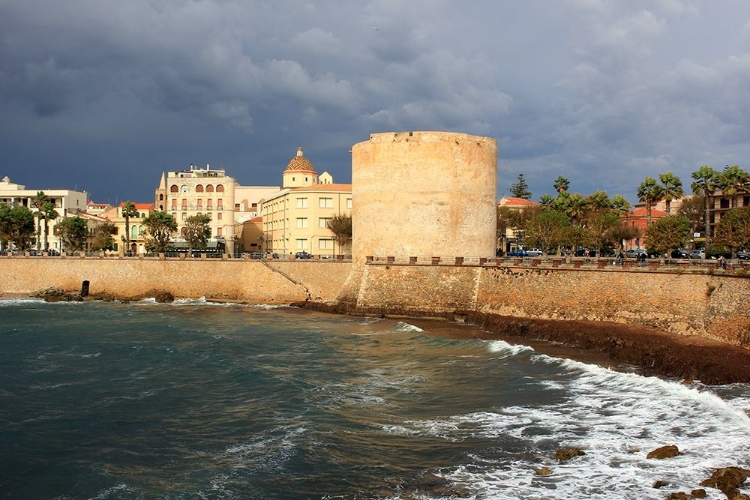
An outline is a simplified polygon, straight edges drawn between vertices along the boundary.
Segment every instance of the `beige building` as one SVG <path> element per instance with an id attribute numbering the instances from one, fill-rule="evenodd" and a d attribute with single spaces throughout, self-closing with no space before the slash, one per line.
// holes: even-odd
<path id="1" fill-rule="evenodd" d="M 188 170 L 163 173 L 159 185 L 155 193 L 155 208 L 172 214 L 178 225 L 178 231 L 174 241 L 176 247 L 185 246 L 181 234 L 188 217 L 204 214 L 211 216 L 211 238 L 209 242 L 209 248 L 224 250 L 231 255 L 234 251 L 235 179 L 226 175 L 224 169 L 212 169 L 209 164 L 204 168 L 191 165 Z"/>
<path id="2" fill-rule="evenodd" d="M 335 184 L 332 177 L 326 171 L 319 176 L 300 146 L 283 173 L 283 189 L 263 202 L 263 220 L 262 251 L 288 256 L 304 251 L 323 258 L 351 254 L 350 243 L 341 248 L 327 224 L 335 215 L 350 215 L 352 210 L 352 184 Z"/>
<path id="3" fill-rule="evenodd" d="M 353 253 L 355 261 L 362 262 L 367 256 L 407 258 L 414 256 L 420 258 L 493 257 L 496 250 L 496 211 L 497 141 L 491 138 L 450 132 L 390 132 L 372 134 L 369 140 L 355 144 L 352 149 L 352 179 L 355 204 L 352 216 L 354 244 Z"/>
<path id="4" fill-rule="evenodd" d="M 500 218 L 504 211 L 520 212 L 521 216 L 517 219 L 526 219 L 536 212 L 540 209 L 540 204 L 527 199 L 512 197 L 504 197 L 497 203 L 498 213 L 498 229 L 497 233 L 498 241 L 498 255 L 502 255 L 506 252 L 516 250 L 523 247 L 524 232 L 520 227 L 508 222 L 509 217 L 505 217 L 501 222 Z"/>
<path id="5" fill-rule="evenodd" d="M 39 191 L 43 191 L 54 204 L 58 219 L 48 221 L 48 229 L 47 242 L 50 249 L 61 251 L 61 244 L 59 239 L 55 234 L 54 230 L 57 223 L 64 218 L 73 216 L 87 209 L 87 193 L 73 190 L 61 189 L 28 189 L 23 185 L 14 183 L 6 176 L 0 182 L 0 202 L 10 206 L 21 205 L 27 207 L 35 214 L 39 211 L 34 207 L 34 201 Z M 45 238 L 44 225 L 41 224 L 36 248 L 41 249 Z"/>

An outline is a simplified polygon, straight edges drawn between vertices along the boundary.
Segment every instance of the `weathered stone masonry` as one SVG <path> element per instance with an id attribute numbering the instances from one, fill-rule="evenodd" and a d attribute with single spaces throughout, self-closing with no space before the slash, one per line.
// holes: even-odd
<path id="1" fill-rule="evenodd" d="M 20 295 L 51 287 L 58 287 L 71 291 L 80 290 L 82 280 L 89 280 L 91 294 L 104 293 L 122 297 L 143 296 L 154 290 L 165 290 L 178 297 L 232 300 L 254 303 L 280 304 L 310 300 L 318 302 L 346 304 L 350 312 L 380 314 L 399 313 L 442 316 L 474 312 L 537 319 L 606 321 L 656 327 L 676 334 L 702 335 L 734 344 L 750 345 L 750 279 L 746 276 L 665 272 L 614 271 L 608 270 L 510 266 L 476 266 L 385 264 L 355 264 L 340 262 L 281 261 L 117 259 L 1 258 L 0 263 L 1 293 Z"/>

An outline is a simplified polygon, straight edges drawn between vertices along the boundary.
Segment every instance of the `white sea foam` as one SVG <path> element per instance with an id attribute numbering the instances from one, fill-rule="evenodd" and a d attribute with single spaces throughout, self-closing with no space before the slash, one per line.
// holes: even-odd
<path id="1" fill-rule="evenodd" d="M 565 388 L 568 398 L 560 403 L 543 407 L 525 406 L 505 407 L 493 412 L 481 412 L 457 415 L 448 418 L 405 422 L 403 426 L 389 426 L 382 429 L 390 433 L 438 437 L 450 442 L 459 442 L 473 438 L 521 440 L 532 458 L 494 464 L 491 457 L 478 457 L 471 463 L 441 472 L 445 478 L 478 492 L 478 498 L 613 498 L 663 499 L 669 491 L 692 491 L 717 468 L 733 465 L 750 466 L 750 419 L 744 411 L 749 398 L 743 396 L 727 401 L 709 391 L 657 378 L 616 372 L 593 365 L 534 354 L 534 361 L 558 366 L 561 370 L 556 379 L 548 383 Z M 683 454 L 670 460 L 647 460 L 648 451 L 667 444 L 676 444 Z M 554 457 L 556 447 L 580 447 L 587 454 L 560 465 Z M 539 476 L 534 470 L 543 465 L 553 470 L 550 476 Z M 668 486 L 661 491 L 652 487 L 656 480 L 668 481 Z M 504 353 L 509 347 L 496 343 L 493 349 Z"/>
<path id="2" fill-rule="evenodd" d="M 411 332 L 423 332 L 424 330 L 414 325 L 399 321 L 396 326 L 396 330 L 398 331 Z"/>
<path id="3" fill-rule="evenodd" d="M 261 433 L 248 442 L 235 444 L 227 448 L 222 457 L 231 461 L 231 469 L 247 469 L 257 472 L 266 471 L 273 472 L 282 467 L 294 454 L 297 448 L 297 443 L 308 430 L 303 426 L 290 426 L 281 427 Z"/>
<path id="4" fill-rule="evenodd" d="M 36 298 L 5 298 L 0 300 L 0 307 L 5 307 L 20 306 L 24 305 L 45 303 L 44 299 Z"/>
<path id="5" fill-rule="evenodd" d="M 522 353 L 528 354 L 537 352 L 534 349 L 528 346 L 520 345 L 514 345 L 501 340 L 497 340 L 488 342 L 488 351 L 495 353 L 500 353 L 504 355 L 503 357 L 507 357 L 516 356 Z"/>

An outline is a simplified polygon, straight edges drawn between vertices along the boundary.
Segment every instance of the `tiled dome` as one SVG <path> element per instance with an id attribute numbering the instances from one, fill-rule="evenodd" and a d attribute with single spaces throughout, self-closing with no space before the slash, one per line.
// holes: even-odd
<path id="1" fill-rule="evenodd" d="M 312 164 L 304 155 L 302 147 L 299 147 L 296 155 L 289 163 L 285 171 L 287 172 L 292 171 L 304 171 L 316 173 Z"/>

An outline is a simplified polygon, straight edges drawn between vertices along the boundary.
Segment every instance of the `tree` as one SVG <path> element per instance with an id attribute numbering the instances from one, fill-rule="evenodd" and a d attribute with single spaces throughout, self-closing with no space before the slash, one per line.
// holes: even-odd
<path id="1" fill-rule="evenodd" d="M 569 230 L 571 226 L 570 220 L 566 214 L 556 210 L 544 210 L 530 219 L 526 225 L 525 236 L 527 244 L 541 249 L 545 251 L 552 248 L 560 248 L 569 242 Z"/>
<path id="2" fill-rule="evenodd" d="M 139 216 L 139 213 L 136 208 L 134 204 L 130 201 L 126 201 L 122 208 L 122 215 L 125 220 L 125 232 L 126 252 L 131 252 L 130 241 L 130 219 Z"/>
<path id="3" fill-rule="evenodd" d="M 49 248 L 48 240 L 49 230 L 49 221 L 57 219 L 59 217 L 59 213 L 55 210 L 55 206 L 53 202 L 48 200 L 43 205 L 41 213 L 44 221 L 44 245 L 43 247 L 46 252 Z"/>
<path id="4" fill-rule="evenodd" d="M 34 221 L 34 215 L 27 207 L 20 205 L 16 205 L 12 207 L 5 204 L 0 204 L 0 239 L 7 244 L 12 244 L 18 249 L 22 251 L 28 249 L 35 240 L 34 236 L 36 228 Z"/>
<path id="5" fill-rule="evenodd" d="M 603 242 L 611 244 L 618 251 L 622 249 L 623 241 L 628 241 L 641 236 L 640 229 L 630 226 L 623 222 L 619 222 L 608 229 L 603 236 Z"/>
<path id="6" fill-rule="evenodd" d="M 336 215 L 327 222 L 327 226 L 334 234 L 334 239 L 339 242 L 339 251 L 343 253 L 343 249 L 351 240 L 353 235 L 352 230 L 352 219 L 350 215 Z"/>
<path id="7" fill-rule="evenodd" d="M 92 251 L 114 250 L 115 241 L 113 237 L 118 232 L 118 228 L 111 222 L 107 221 L 96 226 L 93 231 L 93 238 L 90 247 Z"/>
<path id="8" fill-rule="evenodd" d="M 704 220 L 705 236 L 707 244 L 709 243 L 711 238 L 710 229 L 710 210 L 709 203 L 718 185 L 718 181 L 719 173 L 707 165 L 703 165 L 696 171 L 691 174 L 692 179 L 691 188 L 694 193 L 703 195 L 704 205 Z"/>
<path id="9" fill-rule="evenodd" d="M 66 250 L 77 251 L 84 249 L 88 232 L 87 221 L 77 216 L 70 218 L 66 218 L 59 222 L 56 227 L 58 234 L 62 241 Z"/>
<path id="10" fill-rule="evenodd" d="M 548 194 L 543 194 L 540 198 L 539 202 L 542 209 L 552 209 L 554 208 L 555 200 L 552 196 Z"/>
<path id="11" fill-rule="evenodd" d="M 613 211 L 619 214 L 623 214 L 628 212 L 630 208 L 630 204 L 623 196 L 618 194 L 619 195 L 614 195 L 610 201 L 611 203 L 611 207 Z"/>
<path id="12" fill-rule="evenodd" d="M 33 205 L 37 210 L 36 216 L 38 221 L 37 226 L 36 247 L 39 251 L 41 243 L 41 228 L 42 226 L 41 221 L 43 217 L 43 208 L 45 204 L 49 201 L 48 196 L 42 191 L 38 191 L 36 196 L 33 201 Z"/>
<path id="13" fill-rule="evenodd" d="M 744 207 L 730 210 L 723 214 L 716 229 L 715 235 L 717 243 L 723 245 L 732 252 L 732 257 L 736 258 L 738 249 L 746 249 L 750 248 L 750 207 Z"/>
<path id="14" fill-rule="evenodd" d="M 698 233 L 703 225 L 705 213 L 705 201 L 702 195 L 696 195 L 684 199 L 682 204 L 677 214 L 687 217 L 691 223 L 691 232 Z"/>
<path id="15" fill-rule="evenodd" d="M 558 195 L 568 191 L 570 185 L 570 181 L 566 178 L 561 175 L 553 182 L 553 187 L 558 194 Z"/>
<path id="16" fill-rule="evenodd" d="M 204 215 L 194 215 L 187 218 L 184 226 L 183 227 L 183 235 L 188 245 L 188 254 L 192 255 L 193 248 L 206 249 L 208 240 L 211 236 L 211 229 L 209 225 L 211 221 L 210 215 L 206 214 Z"/>
<path id="17" fill-rule="evenodd" d="M 585 242 L 586 246 L 599 250 L 610 246 L 610 238 L 608 234 L 612 228 L 621 224 L 619 215 L 610 209 L 594 212 L 587 218 L 586 226 L 587 232 L 587 238 Z"/>
<path id="18" fill-rule="evenodd" d="M 690 222 L 688 218 L 683 216 L 669 216 L 660 218 L 646 229 L 646 236 L 649 248 L 654 248 L 661 254 L 665 254 L 672 249 L 678 248 L 683 246 L 690 236 Z"/>
<path id="19" fill-rule="evenodd" d="M 663 189 L 652 177 L 647 176 L 644 182 L 639 187 L 637 193 L 638 199 L 646 204 L 647 212 L 647 226 L 651 225 L 651 212 L 652 206 L 664 196 Z"/>
<path id="20" fill-rule="evenodd" d="M 737 194 L 744 193 L 750 191 L 750 175 L 744 170 L 735 165 L 725 168 L 719 175 L 719 185 L 724 195 L 731 197 L 731 208 L 737 208 Z"/>
<path id="21" fill-rule="evenodd" d="M 147 240 L 146 247 L 148 251 L 157 253 L 164 252 L 169 248 L 172 235 L 177 229 L 177 223 L 173 216 L 166 212 L 156 211 L 143 220 L 143 224 L 147 227 L 146 236 Z"/>
<path id="22" fill-rule="evenodd" d="M 668 171 L 659 175 L 662 186 L 663 195 L 665 202 L 666 214 L 671 215 L 671 201 L 681 198 L 683 195 L 682 181 L 670 171 Z"/>
<path id="23" fill-rule="evenodd" d="M 528 186 L 524 178 L 524 174 L 520 173 L 518 176 L 518 180 L 517 183 L 511 185 L 510 190 L 511 194 L 515 197 L 525 199 L 531 199 L 532 193 L 528 190 Z"/>
<path id="24" fill-rule="evenodd" d="M 565 211 L 573 224 L 578 225 L 583 219 L 587 210 L 587 204 L 585 199 L 578 193 L 572 193 L 567 199 L 567 205 Z"/>

